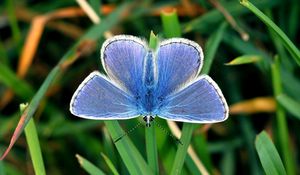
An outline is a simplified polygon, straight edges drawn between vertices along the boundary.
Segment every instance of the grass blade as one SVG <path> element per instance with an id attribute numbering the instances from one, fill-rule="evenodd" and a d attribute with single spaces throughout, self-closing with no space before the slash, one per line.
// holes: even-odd
<path id="1" fill-rule="evenodd" d="M 262 170 L 257 159 L 258 159 L 256 154 L 255 152 L 255 148 L 253 143 L 256 135 L 253 124 L 251 123 L 249 118 L 246 116 L 242 116 L 241 114 L 238 119 L 241 126 L 241 133 L 244 140 L 244 143 L 248 146 L 246 147 L 249 157 L 249 161 L 250 173 L 248 174 L 262 174 Z"/>
<path id="2" fill-rule="evenodd" d="M 272 57 L 271 57 L 265 52 L 256 48 L 256 47 L 253 43 L 249 42 L 245 42 L 239 37 L 235 35 L 231 34 L 227 32 L 228 33 L 224 33 L 223 39 L 224 37 L 224 43 L 225 43 L 236 50 L 241 54 L 246 55 L 257 55 L 262 57 L 263 58 L 257 65 L 263 72 L 267 72 L 270 71 L 270 66 L 272 59 Z"/>
<path id="3" fill-rule="evenodd" d="M 42 155 L 39 141 L 36 127 L 33 119 L 30 119 L 28 123 L 25 128 L 25 133 L 26 139 L 28 146 L 34 169 L 35 174 L 42 175 L 46 175 L 46 173 L 43 159 Z M 23 112 L 27 105 L 21 104 L 20 106 L 21 112 Z"/>
<path id="4" fill-rule="evenodd" d="M 255 55 L 243 55 L 241 56 L 240 56 L 234 59 L 228 63 L 224 64 L 230 66 L 236 65 L 240 65 L 245 64 L 255 63 L 261 60 L 262 58 L 261 56 Z"/>
<path id="5" fill-rule="evenodd" d="M 103 153 L 101 153 L 102 156 L 108 166 L 114 175 L 119 175 L 118 171 L 117 170 L 109 158 Z"/>
<path id="6" fill-rule="evenodd" d="M 117 121 L 104 121 L 107 128 L 110 134 L 112 139 L 114 140 L 124 135 L 121 139 L 114 143 L 120 155 L 130 174 L 139 175 L 144 175 L 153 174 L 152 170 L 150 168 L 147 164 L 146 162 L 132 142 L 127 135 L 125 135 L 123 130 Z"/>
<path id="7" fill-rule="evenodd" d="M 76 153 L 76 158 L 77 158 L 79 163 L 84 170 L 91 175 L 104 175 L 106 174 L 97 167 L 89 161 L 84 158 L 81 156 L 77 154 Z"/>
<path id="8" fill-rule="evenodd" d="M 237 174 L 235 173 L 234 164 L 235 160 L 234 151 L 232 150 L 226 150 L 226 151 L 223 155 L 221 162 L 221 174 L 224 175 L 228 175 Z"/>
<path id="9" fill-rule="evenodd" d="M 257 8 L 250 2 L 247 0 L 241 0 L 241 4 L 246 7 L 251 11 L 259 18 L 261 19 L 263 23 L 271 29 L 280 39 L 286 48 L 287 49 L 298 64 L 299 66 L 300 64 L 300 52 L 297 48 L 283 31 L 271 20 L 262 12 Z"/>
<path id="10" fill-rule="evenodd" d="M 14 42 L 18 44 L 20 42 L 21 38 L 21 33 L 20 28 L 19 28 L 17 19 L 15 15 L 16 14 L 15 9 L 15 5 L 13 0 L 6 0 L 6 8 L 8 16 L 8 20 L 10 24 L 11 29 L 14 41 Z"/>
<path id="11" fill-rule="evenodd" d="M 2 175 L 6 175 L 4 166 L 3 161 L 0 161 L 0 174 Z"/>
<path id="12" fill-rule="evenodd" d="M 194 31 L 200 32 L 202 34 L 210 34 L 212 30 L 216 28 L 223 20 L 224 22 L 224 16 L 219 10 L 215 9 L 216 10 L 211 10 L 206 12 L 205 14 L 200 16 L 200 17 L 194 19 L 187 23 L 183 26 L 183 33 L 186 33 Z M 229 1 L 225 3 L 224 2 L 224 7 L 233 17 L 237 17 L 241 15 L 249 13 L 250 12 L 241 6 L 235 1 Z M 279 4 L 280 3 L 282 3 L 282 1 L 276 0 L 267 0 L 263 1 L 259 0 L 253 0 L 253 1 L 258 7 L 263 8 L 269 7 L 269 8 Z"/>
<path id="13" fill-rule="evenodd" d="M 155 50 L 159 41 L 158 37 L 152 32 L 154 31 L 151 31 L 150 36 L 149 43 L 149 47 L 154 50 Z"/>
<path id="14" fill-rule="evenodd" d="M 4 44 L 1 40 L 0 38 L 0 62 L 1 62 L 6 65 L 9 65 L 9 61 L 6 48 L 5 48 Z"/>
<path id="15" fill-rule="evenodd" d="M 19 96 L 23 97 L 23 99 L 27 99 L 30 98 L 33 93 L 32 88 L 23 80 L 19 79 L 11 69 L 2 63 L 0 61 L 0 82 L 1 82 L 5 85 L 10 88 Z"/>
<path id="16" fill-rule="evenodd" d="M 194 130 L 195 125 L 190 123 L 184 123 L 182 131 L 182 135 L 180 140 L 182 144 L 178 144 L 178 149 L 175 156 L 175 161 L 174 161 L 172 169 L 170 174 L 175 175 L 179 175 L 181 172 L 183 165 L 184 164 L 187 152 L 187 149 L 190 143 L 192 136 L 192 134 Z"/>
<path id="17" fill-rule="evenodd" d="M 164 11 L 161 13 L 161 17 L 163 28 L 164 34 L 166 38 L 179 37 L 181 36 L 181 30 L 177 14 L 175 9 L 171 10 L 173 11 Z"/>
<path id="18" fill-rule="evenodd" d="M 208 74 L 210 70 L 214 58 L 219 45 L 220 45 L 221 41 L 222 41 L 223 35 L 228 25 L 227 22 L 223 22 L 220 26 L 218 30 L 209 38 L 205 46 L 204 52 L 205 52 L 204 56 L 205 56 L 202 70 L 201 71 L 202 74 Z"/>
<path id="19" fill-rule="evenodd" d="M 146 148 L 148 163 L 151 169 L 153 170 L 154 174 L 159 174 L 158 162 L 157 145 L 156 143 L 155 128 L 153 124 L 152 126 L 148 127 L 145 128 L 146 142 Z"/>
<path id="20" fill-rule="evenodd" d="M 289 112 L 299 119 L 300 119 L 300 103 L 296 101 L 290 97 L 284 94 L 281 94 L 276 97 L 276 98 L 280 105 L 281 105 Z"/>
<path id="21" fill-rule="evenodd" d="M 263 131 L 258 135 L 257 136 L 255 142 L 255 146 L 261 162 L 265 172 L 268 175 L 284 175 L 287 173 L 286 172 L 280 157 L 274 145 L 269 137 L 265 131 Z"/>
<path id="22" fill-rule="evenodd" d="M 289 143 L 289 136 L 288 132 L 287 121 L 285 113 L 281 105 L 277 105 L 276 116 L 278 131 L 278 140 L 280 147 L 282 155 L 287 172 L 287 174 L 291 175 L 296 174 L 295 165 L 294 159 L 291 150 L 292 150 Z M 278 95 L 282 94 L 282 83 L 280 75 L 280 65 L 278 57 L 275 57 L 275 62 L 271 65 L 272 75 L 274 94 L 274 96 L 278 96 Z"/>
<path id="23" fill-rule="evenodd" d="M 191 157 L 192 156 L 187 155 L 186 160 L 185 158 L 186 165 L 188 169 L 189 170 L 191 175 L 201 175 L 201 172 L 200 172 L 195 164 L 195 163 Z"/>

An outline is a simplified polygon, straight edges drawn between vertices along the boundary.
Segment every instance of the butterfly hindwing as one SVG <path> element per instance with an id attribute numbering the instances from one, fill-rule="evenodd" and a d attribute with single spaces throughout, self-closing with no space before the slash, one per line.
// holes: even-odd
<path id="1" fill-rule="evenodd" d="M 228 107 L 224 97 L 222 93 L 216 83 L 209 77 L 209 76 L 205 75 L 201 76 L 195 81 L 177 93 L 171 95 L 166 98 L 166 104 L 159 115 L 159 117 L 170 120 L 185 122 L 194 123 L 209 123 L 220 122 L 226 120 L 228 116 Z"/>
<path id="2" fill-rule="evenodd" d="M 75 115 L 83 118 L 94 119 L 127 119 L 136 117 L 138 114 L 135 109 L 135 102 L 132 96 L 128 94 L 109 81 L 106 77 L 95 71 L 88 76 L 81 84 L 76 91 L 73 96 L 70 105 L 70 109 L 71 113 Z"/>

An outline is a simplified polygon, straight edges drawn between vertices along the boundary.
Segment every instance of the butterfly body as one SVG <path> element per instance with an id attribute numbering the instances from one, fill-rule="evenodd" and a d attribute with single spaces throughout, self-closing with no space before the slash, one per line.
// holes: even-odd
<path id="1" fill-rule="evenodd" d="M 155 89 L 156 85 L 155 74 L 155 68 L 154 66 L 155 64 L 152 51 L 148 51 L 148 53 L 144 59 L 144 65 L 143 80 L 143 84 L 140 86 L 143 86 L 143 91 L 142 98 L 143 96 L 142 102 L 142 106 L 141 113 L 143 116 L 150 115 L 153 111 L 155 107 L 154 101 Z"/>
<path id="2" fill-rule="evenodd" d="M 70 110 L 74 115 L 85 118 L 102 120 L 123 119 L 133 118 L 139 116 L 143 116 L 146 126 L 150 126 L 150 122 L 157 116 L 165 119 L 184 122 L 197 123 L 210 123 L 223 121 L 227 119 L 228 115 L 228 106 L 222 93 L 215 82 L 208 75 L 197 76 L 201 69 L 203 61 L 203 54 L 200 46 L 196 43 L 187 39 L 177 38 L 166 40 L 160 43 L 157 50 L 154 51 L 148 48 L 146 43 L 140 39 L 136 37 L 125 35 L 120 35 L 107 40 L 103 45 L 101 51 L 101 61 L 108 76 L 103 75 L 98 72 L 94 72 L 89 75 L 77 89 L 72 98 L 70 105 Z"/>

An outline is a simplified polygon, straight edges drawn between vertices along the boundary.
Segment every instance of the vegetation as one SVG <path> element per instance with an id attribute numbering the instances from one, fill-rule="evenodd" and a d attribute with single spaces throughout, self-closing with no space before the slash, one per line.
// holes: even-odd
<path id="1" fill-rule="evenodd" d="M 19 0 L 21 1 L 7 0 L 0 2 L 0 154 L 0 175 L 47 174 L 150 174 L 190 174 L 194 175 L 205 174 L 285 174 L 290 175 L 299 174 L 299 156 L 300 134 L 298 130 L 300 123 L 300 81 L 299 20 L 300 12 L 299 3 L 295 0 L 284 1 L 274 0 L 243 0 L 239 2 L 235 0 L 183 1 L 116 1 L 109 0 L 102 3 L 97 0 L 33 1 Z M 209 74 L 220 86 L 230 106 L 230 117 L 223 123 L 198 125 L 200 124 L 177 123 L 155 118 L 155 124 L 149 128 L 136 126 L 142 122 L 142 118 L 119 121 L 102 121 L 81 119 L 70 114 L 69 105 L 72 94 L 84 78 L 94 70 L 104 71 L 100 61 L 99 51 L 104 40 L 109 37 L 118 34 L 130 34 L 149 40 L 151 48 L 155 48 L 157 43 L 165 38 L 182 37 L 190 39 L 200 44 L 204 51 L 204 65 L 201 74 Z"/>

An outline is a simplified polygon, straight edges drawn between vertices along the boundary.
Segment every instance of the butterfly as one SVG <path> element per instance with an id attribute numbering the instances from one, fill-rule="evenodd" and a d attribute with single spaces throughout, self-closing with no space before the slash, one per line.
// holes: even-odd
<path id="1" fill-rule="evenodd" d="M 207 75 L 198 76 L 203 64 L 203 53 L 201 47 L 196 43 L 190 40 L 182 38 L 175 38 L 164 40 L 159 43 L 156 50 L 149 49 L 145 41 L 137 37 L 128 35 L 117 35 L 105 41 L 102 46 L 101 51 L 101 61 L 107 76 L 97 71 L 92 72 L 79 86 L 72 97 L 70 104 L 70 112 L 76 116 L 89 119 L 102 120 L 120 120 L 134 118 L 142 115 L 147 127 L 150 126 L 152 120 L 156 117 L 174 121 L 193 123 L 212 123 L 224 121 L 228 118 L 229 109 L 225 99 L 218 85 Z"/>

